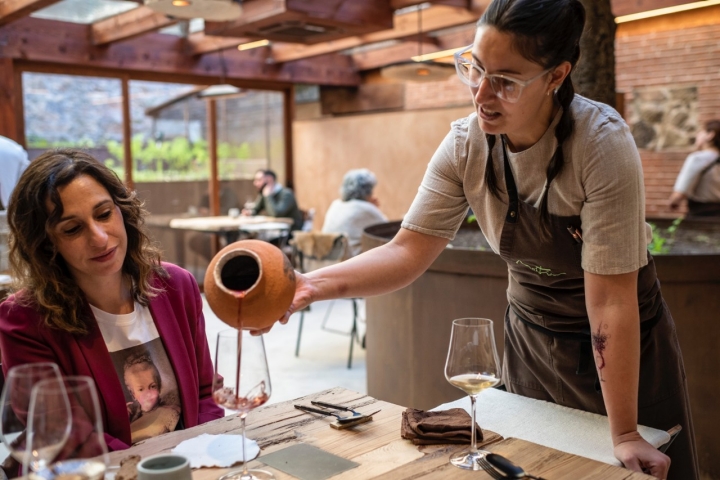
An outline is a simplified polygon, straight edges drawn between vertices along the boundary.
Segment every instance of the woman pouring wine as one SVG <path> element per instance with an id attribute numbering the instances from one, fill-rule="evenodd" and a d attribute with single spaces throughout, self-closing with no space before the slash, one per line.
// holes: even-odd
<path id="1" fill-rule="evenodd" d="M 316 300 L 384 294 L 408 285 L 426 270 L 455 234 L 470 206 L 493 250 L 505 260 L 509 268 L 508 308 L 505 320 L 504 382 L 508 391 L 608 416 L 615 456 L 630 470 L 645 470 L 660 478 L 695 479 L 698 471 L 683 363 L 673 321 L 663 300 L 652 259 L 647 250 L 649 230 L 644 220 L 644 192 L 640 159 L 627 125 L 613 108 L 575 94 L 570 75 L 580 56 L 579 44 L 585 21 L 585 10 L 578 0 L 494 0 L 480 19 L 473 45 L 455 55 L 458 76 L 470 89 L 476 112 L 455 122 L 431 160 L 418 193 L 394 240 L 343 263 L 298 277 L 295 299 L 289 314 Z M 666 430 L 680 423 L 684 429 L 664 456 L 636 432 L 638 423 Z"/>

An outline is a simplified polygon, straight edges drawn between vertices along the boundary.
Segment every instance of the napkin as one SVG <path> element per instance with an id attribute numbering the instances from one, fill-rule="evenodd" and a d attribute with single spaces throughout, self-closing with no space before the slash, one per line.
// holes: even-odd
<path id="1" fill-rule="evenodd" d="M 190 459 L 191 468 L 214 467 L 229 467 L 244 460 L 242 454 L 242 443 L 244 439 L 246 453 L 249 461 L 258 456 L 260 449 L 256 441 L 246 439 L 241 435 L 233 435 L 227 434 L 219 435 L 203 434 L 191 439 L 183 441 L 173 449 L 171 453 L 182 455 Z"/>
<path id="2" fill-rule="evenodd" d="M 408 408 L 402 413 L 401 437 L 412 441 L 416 445 L 449 444 L 469 444 L 471 439 L 471 431 L 470 416 L 463 408 L 454 408 L 443 411 L 426 411 Z M 476 424 L 476 442 L 480 442 L 484 439 L 480 427 Z"/>

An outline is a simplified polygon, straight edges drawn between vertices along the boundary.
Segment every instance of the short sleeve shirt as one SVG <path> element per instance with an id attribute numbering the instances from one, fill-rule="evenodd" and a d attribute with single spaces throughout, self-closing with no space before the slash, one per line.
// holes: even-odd
<path id="1" fill-rule="evenodd" d="M 674 186 L 674 191 L 682 193 L 692 200 L 699 202 L 720 202 L 720 165 L 714 164 L 718 158 L 718 153 L 712 150 L 703 150 L 693 153 L 688 156 L 685 161 Z"/>
<path id="2" fill-rule="evenodd" d="M 645 222 L 645 205 L 641 161 L 628 127 L 617 112 L 607 105 L 576 95 L 569 108 L 574 121 L 573 133 L 564 144 L 565 166 L 549 188 L 548 207 L 550 214 L 562 216 L 580 215 L 583 235 L 582 269 L 597 274 L 620 274 L 637 270 L 647 264 L 647 245 L 651 235 L 650 228 Z M 488 143 L 478 124 L 477 113 L 453 122 L 450 131 L 431 159 L 418 192 L 402 224 L 403 228 L 452 240 L 469 207 L 477 216 L 478 223 L 493 251 L 499 252 L 500 239 L 509 202 L 505 186 L 501 141 L 496 141 L 492 154 L 492 165 L 500 190 L 500 198 L 495 197 L 486 186 L 484 178 L 487 163 Z M 507 154 L 521 201 L 539 207 L 546 178 L 546 170 L 557 144 L 554 132 L 562 112 L 558 112 L 545 133 L 537 143 L 523 151 Z"/>

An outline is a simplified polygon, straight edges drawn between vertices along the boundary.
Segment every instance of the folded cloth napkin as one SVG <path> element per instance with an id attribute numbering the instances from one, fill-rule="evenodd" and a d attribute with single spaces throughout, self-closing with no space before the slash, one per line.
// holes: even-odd
<path id="1" fill-rule="evenodd" d="M 402 413 L 401 437 L 412 441 L 416 445 L 451 444 L 469 444 L 471 439 L 471 431 L 470 416 L 463 408 L 454 408 L 443 411 L 426 411 L 408 408 Z M 476 422 L 476 441 L 480 443 L 483 439 L 482 431 Z"/>

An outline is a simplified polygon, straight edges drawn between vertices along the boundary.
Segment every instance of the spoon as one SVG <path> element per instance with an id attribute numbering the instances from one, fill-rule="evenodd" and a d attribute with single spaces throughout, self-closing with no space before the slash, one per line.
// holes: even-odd
<path id="1" fill-rule="evenodd" d="M 540 477 L 534 476 L 527 473 L 523 469 L 506 458 L 500 455 L 492 453 L 485 454 L 485 457 L 488 463 L 489 463 L 498 470 L 508 476 L 508 478 L 513 478 L 518 479 L 527 478 L 537 480 L 545 480 Z"/>

